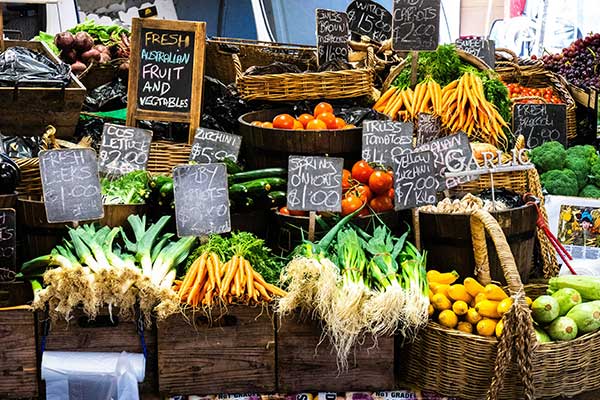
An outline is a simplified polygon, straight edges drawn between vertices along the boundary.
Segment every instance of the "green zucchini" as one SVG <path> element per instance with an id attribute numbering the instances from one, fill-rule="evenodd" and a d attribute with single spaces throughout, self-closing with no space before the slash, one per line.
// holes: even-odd
<path id="1" fill-rule="evenodd" d="M 234 174 L 228 176 L 230 183 L 237 183 L 249 181 L 258 179 L 262 178 L 279 177 L 287 177 L 287 170 L 284 168 L 267 168 L 265 169 L 254 170 L 252 171 L 241 172 Z"/>
<path id="2" fill-rule="evenodd" d="M 172 177 L 168 176 L 159 175 L 154 177 L 153 178 L 150 183 L 151 188 L 155 188 L 159 189 L 166 183 L 172 182 Z"/>
<path id="3" fill-rule="evenodd" d="M 270 178 L 265 178 L 257 179 L 250 181 L 242 183 L 238 183 L 234 184 L 229 187 L 229 193 L 234 195 L 245 194 L 251 196 L 255 196 L 263 194 L 263 193 L 284 188 L 287 182 L 285 179 L 277 177 L 272 177 Z"/>
<path id="4" fill-rule="evenodd" d="M 167 182 L 160 187 L 160 193 L 161 197 L 173 196 L 173 183 L 171 182 Z"/>
<path id="5" fill-rule="evenodd" d="M 282 191 L 272 191 L 267 194 L 267 196 L 271 203 L 271 206 L 281 206 L 285 204 L 286 202 L 286 192 Z"/>

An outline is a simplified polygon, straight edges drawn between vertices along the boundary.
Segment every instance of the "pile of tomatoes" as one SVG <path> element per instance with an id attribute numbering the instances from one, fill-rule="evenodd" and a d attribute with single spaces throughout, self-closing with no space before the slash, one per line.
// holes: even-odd
<path id="1" fill-rule="evenodd" d="M 544 99 L 546 103 L 558 104 L 562 104 L 563 102 L 554 91 L 552 87 L 538 88 L 532 88 L 523 86 L 517 83 L 510 83 L 506 85 L 508 86 L 509 94 L 511 99 L 521 97 L 528 97 L 532 96 L 539 97 Z M 541 100 L 531 99 L 526 100 L 519 100 L 518 103 L 533 104 L 537 104 L 542 103 Z"/>
<path id="2" fill-rule="evenodd" d="M 289 114 L 279 114 L 270 122 L 254 121 L 250 123 L 253 125 L 268 128 L 291 130 L 334 130 L 355 128 L 355 125 L 346 123 L 344 119 L 337 117 L 334 113 L 333 108 L 328 102 L 321 102 L 314 107 L 313 114 L 304 113 L 295 118 Z"/>
<path id="3" fill-rule="evenodd" d="M 342 201 L 342 216 L 348 215 L 360 208 L 366 203 L 368 204 L 360 211 L 359 216 L 364 216 L 369 215 L 372 211 L 376 213 L 380 213 L 393 210 L 394 191 L 393 186 L 394 181 L 392 171 L 377 167 L 363 160 L 355 163 L 350 171 L 343 169 L 342 190 L 344 194 Z"/>

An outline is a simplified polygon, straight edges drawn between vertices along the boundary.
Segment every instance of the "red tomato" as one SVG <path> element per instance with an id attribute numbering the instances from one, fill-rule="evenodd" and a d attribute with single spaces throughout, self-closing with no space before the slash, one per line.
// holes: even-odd
<path id="1" fill-rule="evenodd" d="M 394 200 L 395 194 L 394 188 L 390 188 L 387 193 L 387 196 L 391 198 L 393 200 Z"/>
<path id="2" fill-rule="evenodd" d="M 373 194 L 369 186 L 365 185 L 358 185 L 355 189 L 351 190 L 352 194 L 359 197 L 360 198 L 362 202 L 367 202 L 371 200 L 373 196 Z"/>
<path id="3" fill-rule="evenodd" d="M 315 118 L 311 115 L 306 113 L 304 114 L 302 114 L 297 118 L 300 123 L 302 123 L 302 124 L 305 129 L 308 123 L 309 122 Z"/>
<path id="4" fill-rule="evenodd" d="M 366 161 L 362 160 L 354 164 L 351 171 L 352 178 L 357 180 L 362 183 L 368 184 L 369 178 L 374 171 L 374 169 Z"/>
<path id="5" fill-rule="evenodd" d="M 391 175 L 385 171 L 377 170 L 372 173 L 369 178 L 369 186 L 373 192 L 379 195 L 386 193 L 389 189 L 393 187 L 393 179 Z"/>
<path id="6" fill-rule="evenodd" d="M 290 213 L 287 207 L 284 206 L 279 209 L 279 213 L 285 215 L 290 215 Z"/>
<path id="7" fill-rule="evenodd" d="M 346 122 L 341 118 L 337 117 L 335 118 L 336 124 L 336 129 L 344 129 L 346 125 Z"/>
<path id="8" fill-rule="evenodd" d="M 334 112 L 332 107 L 329 103 L 325 102 L 320 102 L 322 103 L 317 104 L 314 109 L 313 115 L 315 118 L 320 114 L 325 112 L 332 113 Z"/>
<path id="9" fill-rule="evenodd" d="M 273 120 L 273 127 L 277 129 L 293 129 L 294 127 L 294 122 L 295 120 L 291 115 L 287 114 L 278 114 Z"/>
<path id="10" fill-rule="evenodd" d="M 389 211 L 393 209 L 393 203 L 391 198 L 387 195 L 382 195 L 376 197 L 371 200 L 369 204 L 371 208 L 374 212 L 379 213 Z"/>
<path id="11" fill-rule="evenodd" d="M 320 114 L 318 114 L 316 118 L 326 123 L 327 129 L 337 129 L 337 127 L 336 118 L 334 114 L 329 112 L 324 112 Z"/>
<path id="12" fill-rule="evenodd" d="M 348 169 L 343 169 L 342 182 L 342 191 L 345 193 L 352 185 L 352 178 L 351 173 Z"/>
<path id="13" fill-rule="evenodd" d="M 298 211 L 290 210 L 286 207 L 284 206 L 279 209 L 279 213 L 284 215 L 297 216 L 304 216 L 308 215 L 308 212 L 304 211 Z"/>
<path id="14" fill-rule="evenodd" d="M 341 203 L 342 209 L 342 216 L 348 215 L 359 209 L 363 204 L 360 198 L 352 194 L 348 194 L 343 198 Z"/>

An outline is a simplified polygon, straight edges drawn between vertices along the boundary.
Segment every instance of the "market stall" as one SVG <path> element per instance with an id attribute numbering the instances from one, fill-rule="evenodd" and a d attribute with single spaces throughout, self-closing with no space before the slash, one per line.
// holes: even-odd
<path id="1" fill-rule="evenodd" d="M 600 279 L 582 271 L 586 254 L 594 252 L 600 227 L 600 164 L 595 141 L 581 131 L 581 99 L 598 86 L 589 69 L 574 63 L 596 63 L 597 34 L 580 40 L 561 54 L 525 61 L 483 38 L 465 37 L 452 44 L 438 44 L 440 3 L 427 1 L 417 6 L 396 0 L 392 13 L 374 3 L 355 0 L 346 11 L 316 9 L 317 47 L 218 38 L 206 41 L 205 23 L 136 18 L 131 29 L 86 21 L 58 35 L 39 34 L 37 42 L 10 42 L 0 58 L 0 81 L 9 113 L 0 122 L 0 260 L 0 349 L 0 398 L 61 398 L 102 394 L 125 399 L 188 397 L 320 400 L 416 398 L 499 399 L 572 397 L 600 390 L 600 362 L 594 354 L 600 339 Z M 375 17 L 387 24 L 363 24 Z"/>

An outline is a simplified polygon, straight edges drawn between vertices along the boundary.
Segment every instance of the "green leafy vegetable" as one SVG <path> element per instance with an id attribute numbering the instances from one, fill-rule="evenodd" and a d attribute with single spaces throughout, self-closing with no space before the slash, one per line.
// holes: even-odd
<path id="1" fill-rule="evenodd" d="M 149 174 L 145 171 L 133 171 L 118 178 L 112 179 L 105 177 L 101 179 L 101 191 L 104 198 L 104 204 L 143 204 L 148 197 L 150 190 L 149 186 L 150 182 Z"/>

